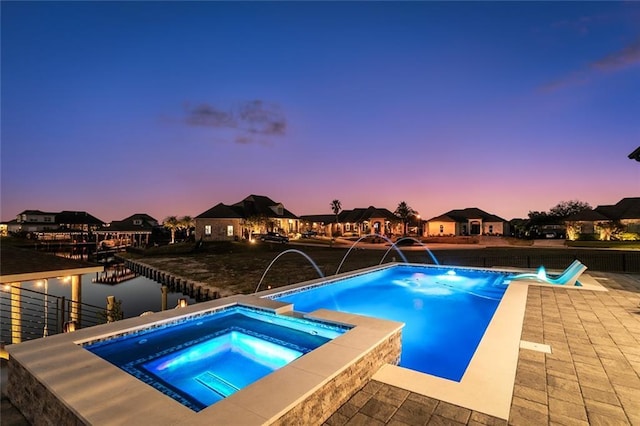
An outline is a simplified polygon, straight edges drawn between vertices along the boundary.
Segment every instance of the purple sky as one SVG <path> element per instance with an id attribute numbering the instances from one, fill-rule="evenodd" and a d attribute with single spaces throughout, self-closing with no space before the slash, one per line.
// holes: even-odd
<path id="1" fill-rule="evenodd" d="M 298 215 L 330 213 L 330 200 L 340 199 L 344 210 L 372 205 L 393 210 L 404 200 L 426 219 L 456 208 L 477 207 L 507 219 L 526 216 L 529 210 L 545 211 L 564 200 L 580 200 L 595 205 L 613 204 L 623 197 L 640 196 L 640 164 L 626 157 L 640 145 L 640 2 L 631 2 L 139 2 L 2 2 L 1 217 L 6 222 L 25 209 L 87 211 L 108 223 L 142 211 L 162 220 L 169 215 L 198 215 L 219 202 L 231 204 L 252 193 L 268 196 Z"/>

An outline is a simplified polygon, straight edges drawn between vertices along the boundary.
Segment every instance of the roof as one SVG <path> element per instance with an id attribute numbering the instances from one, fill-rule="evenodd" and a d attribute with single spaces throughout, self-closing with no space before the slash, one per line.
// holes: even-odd
<path id="1" fill-rule="evenodd" d="M 345 223 L 355 223 L 367 221 L 377 218 L 382 218 L 386 220 L 395 221 L 400 219 L 394 214 L 386 208 L 378 208 L 370 205 L 368 208 L 358 208 L 351 210 L 345 210 L 340 213 L 339 218 L 340 222 Z"/>
<path id="2" fill-rule="evenodd" d="M 286 209 L 282 203 L 276 202 L 266 196 L 256 195 L 252 194 L 240 201 L 231 205 L 227 205 L 220 203 L 208 210 L 196 216 L 196 219 L 209 218 L 242 218 L 246 219 L 251 217 L 260 216 L 271 218 L 298 219 L 298 217 L 290 211 Z M 282 213 L 278 213 L 278 207 L 282 207 Z"/>
<path id="3" fill-rule="evenodd" d="M 3 244 L 0 248 L 0 263 L 3 267 L 0 271 L 0 283 L 6 283 L 37 280 L 69 275 L 79 275 L 89 273 L 104 271 L 104 266 L 77 260 L 65 258 L 33 250 L 23 249 L 7 244 Z"/>
<path id="4" fill-rule="evenodd" d="M 630 154 L 628 156 L 629 159 L 635 159 L 636 161 L 640 161 L 640 146 L 637 148 Z"/>
<path id="5" fill-rule="evenodd" d="M 605 216 L 601 213 L 597 211 L 590 209 L 584 210 L 571 215 L 564 219 L 567 222 L 593 221 L 598 221 L 609 220 L 609 218 Z"/>
<path id="6" fill-rule="evenodd" d="M 466 222 L 473 219 L 479 219 L 485 222 L 506 222 L 506 220 L 498 216 L 486 212 L 476 207 L 460 209 L 452 210 L 442 215 L 429 219 L 429 221 L 450 222 Z"/>
<path id="7" fill-rule="evenodd" d="M 614 205 L 607 205 L 597 206 L 594 210 L 611 220 L 634 219 L 640 219 L 640 197 L 631 197 L 627 198 L 624 198 Z"/>
<path id="8" fill-rule="evenodd" d="M 121 222 L 131 221 L 136 220 L 141 220 L 145 221 L 158 223 L 158 221 L 154 218 L 147 214 L 143 213 L 136 213 L 120 221 Z"/>
<path id="9" fill-rule="evenodd" d="M 136 213 L 120 221 L 113 221 L 107 226 L 102 227 L 95 232 L 99 233 L 120 232 L 135 232 L 150 233 L 157 224 L 157 220 L 147 214 L 141 213 Z M 133 222 L 138 220 L 142 223 L 136 224 Z"/>
<path id="10" fill-rule="evenodd" d="M 219 203 L 210 209 L 195 217 L 198 218 L 242 218 L 242 214 L 235 210 L 230 206 L 228 206 L 222 203 Z"/>
<path id="11" fill-rule="evenodd" d="M 323 223 L 335 223 L 337 217 L 333 214 L 323 214 L 321 215 L 306 215 L 300 216 L 300 219 L 306 222 Z"/>
<path id="12" fill-rule="evenodd" d="M 100 225 L 104 224 L 104 222 L 88 213 L 83 211 L 63 211 L 55 215 L 57 224 L 91 224 Z"/>
<path id="13" fill-rule="evenodd" d="M 51 212 L 45 212 L 38 210 L 25 210 L 22 212 L 18 214 L 21 215 L 55 215 L 59 213 Z"/>
<path id="14" fill-rule="evenodd" d="M 377 208 L 373 206 L 369 206 L 368 208 L 357 208 L 350 210 L 342 210 L 338 215 L 338 223 L 355 223 L 367 221 L 377 218 L 381 218 L 392 221 L 396 221 L 400 219 L 386 208 Z M 336 223 L 336 214 L 324 214 L 322 215 L 307 215 L 299 217 L 303 220 L 309 222 Z"/>

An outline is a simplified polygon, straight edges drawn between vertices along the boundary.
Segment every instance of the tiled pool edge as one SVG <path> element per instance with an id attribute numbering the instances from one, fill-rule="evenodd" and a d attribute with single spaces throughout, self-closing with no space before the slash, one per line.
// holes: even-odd
<path id="1" fill-rule="evenodd" d="M 290 305 L 249 296 L 238 296 L 194 305 L 185 310 L 171 311 L 78 331 L 70 334 L 53 336 L 9 347 L 9 381 L 7 391 L 10 399 L 31 423 L 68 424 L 121 424 L 132 419 L 143 419 L 154 424 L 224 424 L 226 418 L 244 424 L 285 424 L 300 416 L 309 416 L 321 423 L 365 384 L 381 365 L 399 360 L 402 324 L 370 318 L 342 314 L 338 312 L 320 311 L 307 316 L 317 315 L 319 319 L 354 324 L 354 329 L 222 401 L 196 413 L 183 406 L 80 347 L 76 343 L 102 336 L 187 314 L 237 303 L 264 308 L 271 308 L 280 313 L 292 310 Z"/>

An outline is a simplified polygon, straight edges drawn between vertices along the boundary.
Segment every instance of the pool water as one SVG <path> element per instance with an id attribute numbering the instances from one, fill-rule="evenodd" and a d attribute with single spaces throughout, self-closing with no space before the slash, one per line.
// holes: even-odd
<path id="1" fill-rule="evenodd" d="M 146 329 L 85 344 L 83 347 L 197 412 L 232 394 L 347 331 L 348 327 L 291 317 L 285 317 L 264 311 L 242 307 L 233 307 Z"/>
<path id="2" fill-rule="evenodd" d="M 331 282 L 326 285 L 318 285 L 268 296 L 279 301 L 293 303 L 296 311 L 309 312 L 322 308 L 404 322 L 405 326 L 402 332 L 402 351 L 400 366 L 455 381 L 461 380 L 507 287 L 505 280 L 509 275 L 502 272 L 473 269 L 399 265 Z"/>

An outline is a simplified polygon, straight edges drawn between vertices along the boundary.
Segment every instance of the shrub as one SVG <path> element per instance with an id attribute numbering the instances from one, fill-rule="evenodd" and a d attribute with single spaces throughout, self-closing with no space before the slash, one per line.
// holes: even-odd
<path id="1" fill-rule="evenodd" d="M 599 239 L 597 234 L 589 233 L 579 233 L 576 240 L 579 241 L 598 241 Z"/>
<path id="2" fill-rule="evenodd" d="M 616 234 L 615 235 L 615 239 L 622 241 L 640 241 L 640 234 L 636 233 L 628 232 L 624 232 Z"/>

